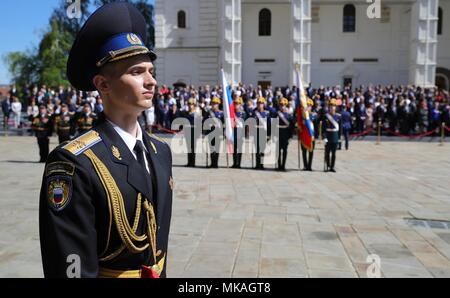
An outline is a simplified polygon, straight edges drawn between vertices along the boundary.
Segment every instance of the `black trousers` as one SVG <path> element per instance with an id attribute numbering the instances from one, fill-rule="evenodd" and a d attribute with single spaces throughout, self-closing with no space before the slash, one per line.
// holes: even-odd
<path id="1" fill-rule="evenodd" d="M 219 154 L 221 146 L 221 142 L 220 137 L 211 137 L 209 134 L 208 136 L 210 147 L 210 155 L 211 163 L 210 167 L 213 168 L 218 168 L 219 156 Z"/>
<path id="2" fill-rule="evenodd" d="M 38 137 L 37 139 L 39 148 L 40 160 L 40 162 L 46 162 L 47 158 L 49 154 L 49 138 L 47 137 Z"/>
<path id="3" fill-rule="evenodd" d="M 278 169 L 281 170 L 285 170 L 286 160 L 287 160 L 287 156 L 289 141 L 289 137 L 288 137 L 285 135 L 281 135 L 281 132 L 280 135 L 280 139 L 278 151 Z"/>
<path id="4" fill-rule="evenodd" d="M 266 146 L 267 138 L 267 131 L 259 128 L 257 129 L 256 148 L 256 152 L 255 157 L 256 161 L 256 165 L 255 169 L 264 169 L 264 166 L 262 161 L 263 159 Z"/>
<path id="5" fill-rule="evenodd" d="M 243 131 L 242 129 L 238 130 L 237 128 L 234 128 L 234 132 L 233 136 L 234 138 L 233 151 L 233 163 L 232 167 L 235 168 L 239 168 L 241 167 L 242 153 L 243 142 L 244 140 L 243 135 Z"/>
<path id="6" fill-rule="evenodd" d="M 186 138 L 188 152 L 187 155 L 188 162 L 187 166 L 190 167 L 195 167 L 196 154 L 195 153 L 196 137 L 194 134 L 194 128 L 190 129 L 190 134 L 187 135 Z"/>
<path id="7" fill-rule="evenodd" d="M 350 129 L 343 129 L 343 133 L 345 141 L 345 149 L 348 150 L 349 146 L 349 137 Z"/>
<path id="8" fill-rule="evenodd" d="M 325 161 L 327 165 L 327 169 L 334 170 L 335 163 L 336 157 L 336 152 L 338 144 L 339 143 L 327 143 L 325 147 Z"/>
<path id="9" fill-rule="evenodd" d="M 314 154 L 315 142 L 314 140 L 312 144 L 313 146 L 313 147 L 311 151 L 310 151 L 302 145 L 301 147 L 302 153 L 303 163 L 305 171 L 306 170 L 312 170 L 312 162 Z"/>

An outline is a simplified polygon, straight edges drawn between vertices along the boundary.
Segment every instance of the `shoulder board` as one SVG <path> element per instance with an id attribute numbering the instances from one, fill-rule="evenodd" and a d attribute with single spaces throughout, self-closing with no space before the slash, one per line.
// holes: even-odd
<path id="1" fill-rule="evenodd" d="M 101 141 L 102 140 L 97 131 L 91 130 L 74 140 L 70 142 L 66 145 L 62 147 L 64 149 L 68 151 L 77 156 Z"/>
<path id="2" fill-rule="evenodd" d="M 167 142 L 162 139 L 158 137 L 153 134 L 147 132 L 147 134 L 149 137 L 154 139 L 160 142 L 167 144 Z"/>

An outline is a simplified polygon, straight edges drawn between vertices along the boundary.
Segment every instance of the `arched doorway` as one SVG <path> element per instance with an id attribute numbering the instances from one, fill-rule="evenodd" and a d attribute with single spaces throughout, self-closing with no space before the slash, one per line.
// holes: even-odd
<path id="1" fill-rule="evenodd" d="M 439 67 L 436 70 L 436 81 L 435 85 L 445 90 L 449 90 L 450 92 L 450 70 L 445 68 Z"/>

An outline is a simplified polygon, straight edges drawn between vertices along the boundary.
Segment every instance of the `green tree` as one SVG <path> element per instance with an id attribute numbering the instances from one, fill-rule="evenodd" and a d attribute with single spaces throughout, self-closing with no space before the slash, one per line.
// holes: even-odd
<path id="1" fill-rule="evenodd" d="M 10 75 L 11 73 L 12 81 L 16 83 L 17 90 L 22 91 L 24 87 L 30 84 L 37 83 L 39 79 L 38 68 L 38 62 L 36 57 L 33 53 L 33 51 L 29 51 L 25 52 L 11 52 L 7 54 L 3 57 L 8 68 Z M 19 95 L 22 97 L 22 94 Z"/>
<path id="2" fill-rule="evenodd" d="M 50 29 L 44 36 L 39 46 L 39 51 L 36 59 L 39 61 L 39 83 L 51 86 L 65 85 L 64 86 L 69 85 L 66 75 L 66 65 L 73 38 L 70 32 L 64 29 L 62 24 L 55 20 L 52 20 Z"/>
<path id="3" fill-rule="evenodd" d="M 80 1 L 82 18 L 78 19 L 69 19 L 67 15 L 67 9 L 70 3 L 65 0 L 61 0 L 60 4 L 53 12 L 49 21 L 49 28 L 43 36 L 39 44 L 38 48 L 22 52 L 12 52 L 6 55 L 4 58 L 13 79 L 17 86 L 18 90 L 23 90 L 23 88 L 32 84 L 43 84 L 54 87 L 61 85 L 67 86 L 69 83 L 66 76 L 66 65 L 71 46 L 78 32 L 90 14 L 88 10 L 92 0 L 84 0 Z M 152 49 L 154 46 L 154 22 L 153 18 L 154 8 L 147 0 L 120 0 L 122 1 L 134 3 L 144 16 L 147 21 L 147 27 L 148 35 L 147 46 Z M 104 4 L 117 1 L 118 0 L 95 0 L 94 5 L 98 7 Z"/>
<path id="4" fill-rule="evenodd" d="M 59 25 L 62 30 L 67 32 L 75 39 L 77 33 L 81 28 L 84 23 L 90 14 L 88 10 L 90 4 L 90 0 L 81 0 L 80 4 L 81 12 L 81 18 L 79 19 L 75 18 L 71 19 L 67 16 L 67 9 L 69 5 L 66 0 L 61 0 L 60 5 L 54 10 L 50 19 L 52 23 L 52 21 L 56 21 Z"/>

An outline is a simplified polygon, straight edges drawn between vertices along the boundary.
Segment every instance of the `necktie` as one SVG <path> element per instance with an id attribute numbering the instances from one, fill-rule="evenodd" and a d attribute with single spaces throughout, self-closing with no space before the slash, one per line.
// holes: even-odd
<path id="1" fill-rule="evenodd" d="M 147 171 L 146 165 L 145 163 L 144 146 L 142 142 L 143 141 L 137 140 L 134 149 L 134 151 L 136 155 L 138 163 Z"/>

